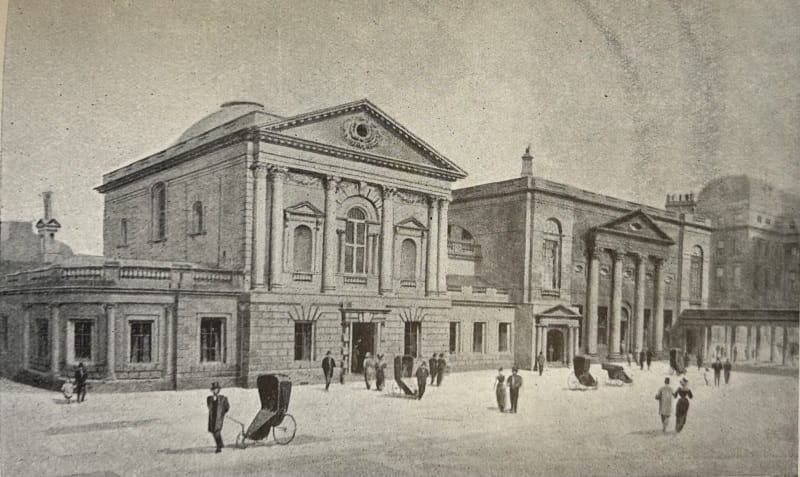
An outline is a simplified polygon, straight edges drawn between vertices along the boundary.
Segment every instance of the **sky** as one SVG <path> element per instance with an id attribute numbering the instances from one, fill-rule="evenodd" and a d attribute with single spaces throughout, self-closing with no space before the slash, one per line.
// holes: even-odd
<path id="1" fill-rule="evenodd" d="M 530 144 L 536 176 L 662 208 L 667 193 L 698 192 L 708 180 L 722 175 L 747 174 L 796 193 L 800 183 L 800 3 L 794 1 L 601 1 L 575 0 L 434 2 L 185 0 L 165 1 L 9 0 L 3 70 L 1 220 L 37 220 L 42 214 L 41 191 L 54 190 L 55 215 L 62 225 L 58 237 L 80 253 L 102 254 L 103 197 L 92 189 L 102 183 L 102 174 L 168 147 L 190 125 L 231 99 L 262 102 L 268 111 L 285 116 L 367 98 L 470 174 L 455 188 L 517 177 L 524 148 Z"/>

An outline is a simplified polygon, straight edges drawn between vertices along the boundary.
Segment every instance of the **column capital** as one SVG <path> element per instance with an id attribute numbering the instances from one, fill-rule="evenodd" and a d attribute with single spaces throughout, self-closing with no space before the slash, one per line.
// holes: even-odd
<path id="1" fill-rule="evenodd" d="M 661 257 L 653 257 L 654 264 L 657 271 L 658 271 L 662 270 L 664 266 L 666 261 L 665 258 Z"/>
<path id="2" fill-rule="evenodd" d="M 260 162 L 255 162 L 251 165 L 250 169 L 252 170 L 254 175 L 259 178 L 265 178 L 267 173 L 269 169 L 269 164 L 258 161 Z"/>
<path id="3" fill-rule="evenodd" d="M 284 166 L 275 165 L 273 164 L 269 164 L 268 167 L 271 177 L 274 181 L 283 180 L 288 172 L 288 168 Z"/>
<path id="4" fill-rule="evenodd" d="M 389 200 L 393 199 L 397 192 L 397 189 L 393 187 L 389 186 L 383 186 L 382 189 L 382 194 L 383 200 Z"/>
<path id="5" fill-rule="evenodd" d="M 611 251 L 611 255 L 614 261 L 622 261 L 627 254 L 628 254 L 627 250 L 623 249 L 612 249 Z"/>
<path id="6" fill-rule="evenodd" d="M 51 310 L 59 311 L 62 304 L 60 303 L 50 303 L 52 304 L 48 304 L 48 308 Z"/>
<path id="7" fill-rule="evenodd" d="M 441 196 L 437 198 L 440 204 L 441 209 L 442 208 L 444 208 L 448 207 L 451 200 L 449 197 L 445 197 Z"/>
<path id="8" fill-rule="evenodd" d="M 432 195 L 428 195 L 427 198 L 428 205 L 433 208 L 438 208 L 439 206 L 439 201 L 440 197 L 438 196 Z"/>
<path id="9" fill-rule="evenodd" d="M 586 253 L 588 257 L 589 258 L 599 258 L 600 254 L 602 253 L 603 249 L 602 247 L 596 244 L 592 244 L 586 247 Z"/>
<path id="10" fill-rule="evenodd" d="M 112 311 L 115 309 L 116 305 L 117 304 L 109 303 L 108 304 L 104 304 L 104 311 L 107 312 Z"/>
<path id="11" fill-rule="evenodd" d="M 327 189 L 335 188 L 338 187 L 338 186 L 342 179 L 340 176 L 331 175 L 327 175 L 326 177 L 325 175 L 325 184 Z"/>

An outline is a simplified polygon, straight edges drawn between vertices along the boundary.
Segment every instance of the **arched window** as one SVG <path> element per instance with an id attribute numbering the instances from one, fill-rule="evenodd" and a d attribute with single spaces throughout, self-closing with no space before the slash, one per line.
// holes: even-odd
<path id="1" fill-rule="evenodd" d="M 415 241 L 411 239 L 404 239 L 401 245 L 399 270 L 401 280 L 416 280 L 416 271 L 417 249 Z"/>
<path id="2" fill-rule="evenodd" d="M 348 210 L 345 233 L 345 245 L 344 268 L 345 273 L 353 273 L 362 274 L 366 273 L 366 213 L 361 209 L 356 207 Z"/>
<path id="3" fill-rule="evenodd" d="M 543 290 L 559 290 L 561 283 L 561 227 L 558 221 L 554 219 L 548 219 L 545 223 L 543 231 L 544 240 L 543 245 L 543 263 L 542 284 Z"/>
<path id="4" fill-rule="evenodd" d="M 308 226 L 300 225 L 294 229 L 293 246 L 293 272 L 312 273 L 312 231 Z"/>
<path id="5" fill-rule="evenodd" d="M 151 193 L 151 206 L 152 228 L 152 238 L 154 241 L 163 240 L 166 235 L 166 194 L 165 185 L 162 183 L 158 183 L 153 186 Z"/>
<path id="6" fill-rule="evenodd" d="M 201 201 L 197 201 L 193 203 L 192 212 L 192 234 L 202 234 L 204 231 L 204 214 L 203 205 Z"/>
<path id="7" fill-rule="evenodd" d="M 690 265 L 690 302 L 700 302 L 702 298 L 703 272 L 703 252 L 702 248 L 698 246 L 693 246 Z"/>

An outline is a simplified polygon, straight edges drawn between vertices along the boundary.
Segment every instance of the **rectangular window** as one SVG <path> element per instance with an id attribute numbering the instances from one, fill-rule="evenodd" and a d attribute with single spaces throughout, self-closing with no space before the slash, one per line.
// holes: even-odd
<path id="1" fill-rule="evenodd" d="M 75 361 L 84 360 L 92 361 L 92 339 L 93 321 L 87 320 L 73 321 L 73 352 Z"/>
<path id="2" fill-rule="evenodd" d="M 153 321 L 130 321 L 130 363 L 148 363 L 152 362 L 152 333 Z"/>
<path id="3" fill-rule="evenodd" d="M 485 323 L 480 322 L 476 322 L 473 326 L 473 353 L 485 353 L 484 343 L 484 339 Z"/>
<path id="4" fill-rule="evenodd" d="M 545 290 L 558 290 L 560 287 L 560 278 L 559 273 L 560 269 L 559 256 L 559 242 L 552 240 L 544 240 L 543 253 L 542 285 Z"/>
<path id="5" fill-rule="evenodd" d="M 734 268 L 733 276 L 734 282 L 734 287 L 739 288 L 741 287 L 741 266 L 737 265 Z"/>
<path id="6" fill-rule="evenodd" d="M 720 252 L 721 251 L 725 249 L 725 241 L 721 239 L 717 241 L 717 248 Z"/>
<path id="7" fill-rule="evenodd" d="M 201 321 L 200 339 L 200 362 L 225 362 L 225 318 L 202 318 Z"/>
<path id="8" fill-rule="evenodd" d="M 313 325 L 313 322 L 295 322 L 294 339 L 294 361 L 308 361 L 312 360 Z"/>
<path id="9" fill-rule="evenodd" d="M 0 351 L 4 352 L 8 350 L 8 317 L 3 315 L 0 319 Z"/>
<path id="10" fill-rule="evenodd" d="M 49 321 L 45 318 L 37 318 L 35 323 L 36 327 L 36 337 L 35 356 L 40 359 L 45 359 L 49 357 Z"/>
<path id="11" fill-rule="evenodd" d="M 510 349 L 510 335 L 511 323 L 499 323 L 498 332 L 498 352 L 508 352 Z"/>
<path id="12" fill-rule="evenodd" d="M 701 257 L 693 256 L 690 263 L 690 301 L 694 303 L 702 301 L 702 269 L 703 263 Z"/>
<path id="13" fill-rule="evenodd" d="M 607 345 L 607 338 L 608 328 L 607 323 L 608 315 L 608 308 L 604 306 L 599 306 L 597 316 L 598 314 L 598 330 L 597 334 L 598 344 Z"/>
<path id="14" fill-rule="evenodd" d="M 460 322 L 450 322 L 449 325 L 449 353 L 456 353 L 460 352 Z"/>
<path id="15" fill-rule="evenodd" d="M 418 357 L 419 347 L 418 349 L 421 326 L 421 322 L 404 322 L 404 354 L 413 357 Z"/>
<path id="16" fill-rule="evenodd" d="M 120 246 L 128 246 L 128 222 L 126 218 L 122 218 L 120 222 Z"/>

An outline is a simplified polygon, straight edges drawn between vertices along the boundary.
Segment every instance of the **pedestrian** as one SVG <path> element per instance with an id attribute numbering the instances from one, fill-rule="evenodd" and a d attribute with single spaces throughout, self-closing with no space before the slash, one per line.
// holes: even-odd
<path id="1" fill-rule="evenodd" d="M 540 351 L 536 358 L 536 365 L 538 369 L 539 375 L 540 376 L 542 375 L 544 366 L 544 357 L 542 352 Z"/>
<path id="2" fill-rule="evenodd" d="M 502 367 L 498 369 L 498 374 L 495 379 L 495 393 L 498 407 L 500 412 L 504 412 L 505 408 L 506 395 L 505 392 L 505 377 L 503 374 L 503 369 Z"/>
<path id="3" fill-rule="evenodd" d="M 212 433 L 216 444 L 216 453 L 220 453 L 224 446 L 221 434 L 224 422 L 224 418 L 230 407 L 226 397 L 220 394 L 221 387 L 218 382 L 213 382 L 210 389 L 213 395 L 207 397 L 207 406 L 209 411 L 208 424 L 208 432 Z"/>
<path id="4" fill-rule="evenodd" d="M 375 361 L 374 361 L 370 352 L 367 352 L 363 363 L 364 377 L 367 390 L 370 390 L 372 385 L 375 381 L 376 375 Z"/>
<path id="5" fill-rule="evenodd" d="M 354 367 L 353 371 L 354 373 L 363 372 L 363 357 L 364 359 L 363 348 L 364 346 L 361 339 L 359 338 L 353 347 L 353 360 L 352 362 Z"/>
<path id="6" fill-rule="evenodd" d="M 685 352 L 683 357 L 684 371 L 688 370 L 689 365 L 691 360 L 689 355 L 688 352 Z"/>
<path id="7" fill-rule="evenodd" d="M 68 377 L 63 385 L 62 384 L 61 390 L 63 395 L 67 401 L 69 405 L 73 396 L 74 388 L 72 383 L 72 379 Z"/>
<path id="8" fill-rule="evenodd" d="M 77 402 L 82 403 L 85 399 L 87 390 L 87 386 L 88 374 L 82 362 L 80 362 L 76 370 L 74 375 L 75 385 L 75 392 L 77 395 Z"/>
<path id="9" fill-rule="evenodd" d="M 551 344 L 548 348 L 548 361 L 551 361 L 551 363 L 554 359 L 554 348 Z"/>
<path id="10" fill-rule="evenodd" d="M 729 359 L 726 359 L 726 361 L 723 366 L 724 377 L 724 381 L 726 385 L 729 383 L 730 375 L 731 373 L 732 365 Z"/>
<path id="11" fill-rule="evenodd" d="M 520 388 L 522 387 L 523 381 L 522 377 L 518 375 L 518 367 L 512 367 L 512 375 L 508 377 L 507 381 L 509 389 L 510 395 L 511 412 L 516 414 L 517 410 L 517 406 Z"/>
<path id="12" fill-rule="evenodd" d="M 674 396 L 679 398 L 676 407 L 676 426 L 675 428 L 677 433 L 680 433 L 685 424 L 689 408 L 689 399 L 693 398 L 692 393 L 688 386 L 688 379 L 684 376 L 680 382 L 680 387 L 675 391 Z"/>
<path id="13" fill-rule="evenodd" d="M 437 363 L 437 387 L 441 386 L 443 379 L 447 366 L 447 364 L 443 353 L 440 353 Z"/>
<path id="14" fill-rule="evenodd" d="M 418 385 L 417 399 L 421 400 L 425 392 L 426 388 L 427 379 L 429 376 L 429 372 L 426 364 L 424 359 L 416 372 L 417 383 Z"/>
<path id="15" fill-rule="evenodd" d="M 651 350 L 648 348 L 646 352 L 646 362 L 648 371 L 650 370 L 651 364 L 653 358 L 653 354 Z"/>
<path id="16" fill-rule="evenodd" d="M 332 379 L 334 374 L 335 361 L 331 354 L 331 350 L 327 351 L 325 358 L 322 361 L 322 368 L 324 373 L 325 381 L 325 390 L 328 391 Z"/>
<path id="17" fill-rule="evenodd" d="M 438 363 L 437 354 L 433 353 L 432 357 L 430 358 L 428 367 L 430 374 L 431 382 L 430 380 L 430 385 L 434 385 L 438 370 Z"/>
<path id="18" fill-rule="evenodd" d="M 750 350 L 748 345 L 745 349 L 745 360 L 748 361 L 750 360 Z"/>
<path id="19" fill-rule="evenodd" d="M 712 364 L 712 368 L 714 372 L 714 383 L 717 388 L 719 386 L 720 378 L 720 374 L 723 367 L 719 357 L 717 357 L 716 361 Z"/>
<path id="20" fill-rule="evenodd" d="M 342 359 L 341 363 L 340 372 L 340 384 L 344 385 L 345 381 L 345 377 L 348 367 L 349 369 L 348 361 L 349 357 L 345 355 Z"/>
<path id="21" fill-rule="evenodd" d="M 737 347 L 738 346 L 734 345 L 732 350 L 732 354 L 733 362 L 735 363 L 737 359 L 738 351 Z"/>
<path id="22" fill-rule="evenodd" d="M 673 393 L 669 384 L 671 380 L 667 377 L 664 381 L 664 386 L 656 393 L 655 398 L 659 403 L 659 413 L 662 423 L 662 432 L 666 432 L 672 409 L 672 403 Z"/>
<path id="23" fill-rule="evenodd" d="M 379 392 L 383 390 L 385 385 L 385 370 L 388 364 L 383 360 L 384 356 L 383 354 L 378 354 L 377 357 L 378 359 L 376 363 L 376 388 Z"/>
<path id="24" fill-rule="evenodd" d="M 709 378 L 708 380 L 709 369 L 707 366 L 704 371 L 703 376 L 705 383 L 708 387 L 709 384 Z"/>
<path id="25" fill-rule="evenodd" d="M 631 367 L 632 359 L 632 353 L 629 352 L 626 354 L 628 366 L 629 368 Z"/>
<path id="26" fill-rule="evenodd" d="M 700 371 L 703 363 L 702 355 L 698 352 L 696 356 L 696 362 L 698 371 Z"/>

